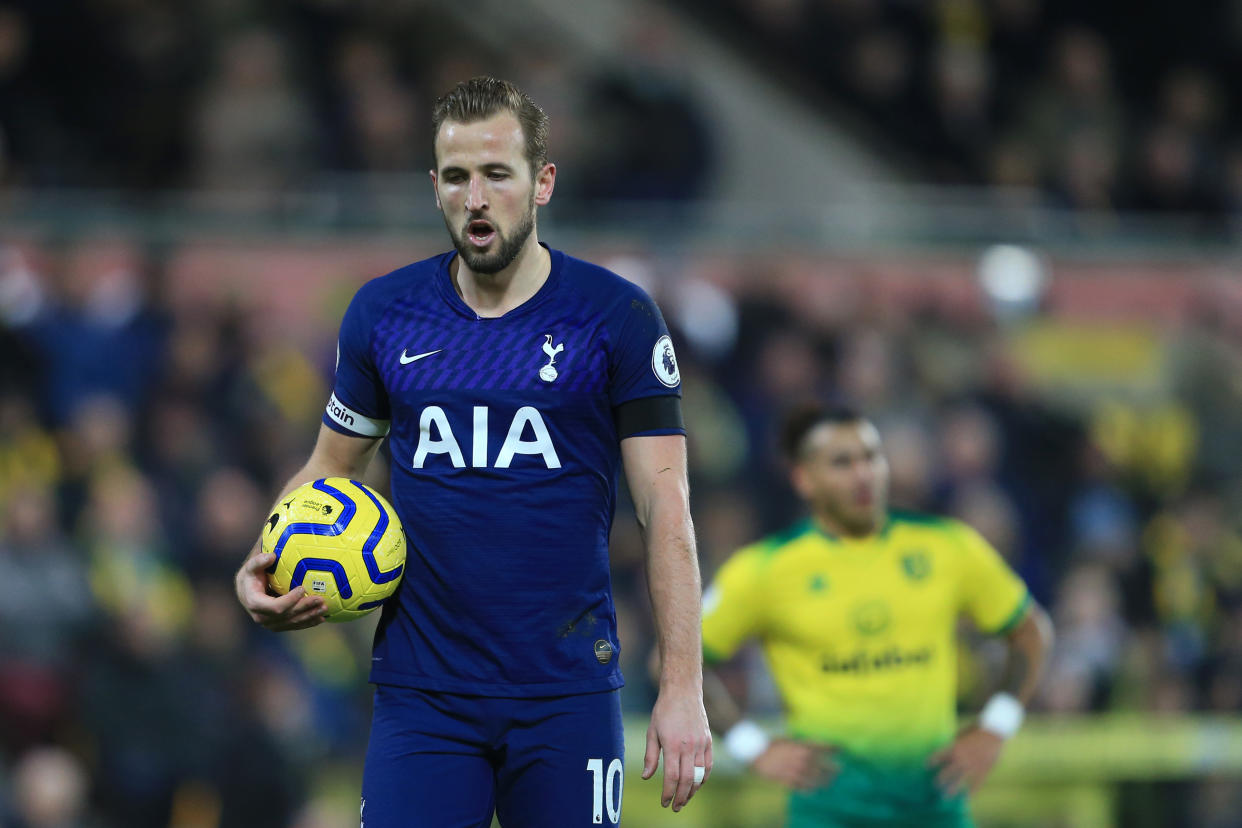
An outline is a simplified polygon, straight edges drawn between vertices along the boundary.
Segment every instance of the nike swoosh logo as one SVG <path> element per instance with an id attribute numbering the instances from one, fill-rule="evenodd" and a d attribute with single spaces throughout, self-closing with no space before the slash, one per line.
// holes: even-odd
<path id="1" fill-rule="evenodd" d="M 433 355 L 442 352 L 443 349 L 439 349 L 434 351 L 409 356 L 408 357 L 404 349 L 399 362 L 403 365 L 408 364 Z"/>

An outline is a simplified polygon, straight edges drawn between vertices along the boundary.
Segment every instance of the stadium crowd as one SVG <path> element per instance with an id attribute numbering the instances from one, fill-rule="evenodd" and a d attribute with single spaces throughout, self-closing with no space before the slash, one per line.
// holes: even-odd
<path id="1" fill-rule="evenodd" d="M 271 635 L 248 623 L 231 596 L 231 573 L 252 543 L 273 492 L 312 441 L 332 374 L 333 324 L 303 330 L 295 341 L 273 333 L 260 298 L 222 292 L 209 302 L 168 302 L 166 255 L 137 245 L 83 240 L 58 247 L 9 246 L 0 271 L 5 359 L 0 414 L 0 760 L 6 769 L 2 803 L 6 828 L 106 825 L 176 825 L 314 826 L 329 818 L 307 805 L 308 785 L 325 766 L 358 763 L 366 734 L 369 624 L 332 625 L 292 635 Z M 799 267 L 764 273 L 780 259 L 674 260 L 651 253 L 606 261 L 660 295 L 678 342 L 690 434 L 693 504 L 707 576 L 734 548 L 796 516 L 773 446 L 774 427 L 783 407 L 812 393 L 853 399 L 876 418 L 887 438 L 896 504 L 959 515 L 980 529 L 1015 565 L 1056 618 L 1060 637 L 1038 706 L 1042 711 L 1242 711 L 1242 540 L 1236 520 L 1240 491 L 1229 445 L 1237 443 L 1242 315 L 1218 304 L 1149 342 L 1173 368 L 1161 392 L 1131 406 L 1105 395 L 1073 405 L 1025 376 L 1013 338 L 983 302 L 885 300 L 868 289 L 868 269 L 821 292 Z M 613 565 L 630 709 L 645 710 L 653 691 L 643 665 L 652 640 L 638 530 L 623 505 L 615 528 Z M 963 664 L 964 704 L 976 704 L 996 664 Z"/>
<path id="2" fill-rule="evenodd" d="M 695 101 L 667 62 L 676 45 L 658 25 L 640 29 L 626 64 L 576 64 L 548 44 L 526 51 L 504 49 L 483 40 L 435 2 L 338 3 L 327 0 L 291 0 L 281 3 L 146 0 L 134 3 L 92 2 L 67 5 L 30 0 L 6 0 L 0 4 L 0 184 L 28 188 L 114 188 L 142 193 L 179 188 L 265 192 L 328 186 L 333 173 L 422 174 L 431 137 L 428 114 L 435 97 L 461 79 L 484 71 L 510 77 L 546 105 L 555 124 L 549 153 L 575 175 L 563 177 L 557 193 L 585 199 L 685 199 L 705 194 L 713 167 L 712 137 Z"/>
<path id="3" fill-rule="evenodd" d="M 1237 4 L 1223 0 L 1196 4 L 1193 15 L 1168 5 L 1134 15 L 1127 3 L 1054 0 L 727 0 L 678 0 L 701 24 L 726 32 L 736 47 L 763 60 L 798 91 L 866 129 L 897 153 L 904 153 L 918 178 L 949 184 L 971 184 L 1030 190 L 1057 207 L 1109 212 L 1121 209 L 1198 216 L 1206 229 L 1222 216 L 1236 213 L 1242 203 L 1242 93 L 1228 78 L 1237 76 L 1242 32 Z"/>
<path id="4" fill-rule="evenodd" d="M 534 40 L 535 49 L 506 51 L 433 2 L 346 3 L 312 0 L 262 4 L 240 0 L 89 2 L 64 15 L 61 3 L 10 0 L 0 3 L 0 183 L 24 187 L 107 187 L 142 192 L 184 187 L 269 191 L 321 185 L 338 173 L 402 173 L 421 169 L 430 130 L 423 117 L 438 90 L 484 67 L 508 75 L 553 109 L 552 153 L 566 171 L 559 192 L 575 198 L 680 200 L 711 194 L 719 141 L 695 92 L 680 75 L 675 56 L 686 49 L 675 28 L 656 15 L 625 33 L 626 62 L 591 63 Z M 1124 3 L 1053 0 L 942 0 L 922 4 L 894 0 L 675 0 L 697 23 L 719 33 L 816 106 L 904 163 L 912 180 L 1000 187 L 1057 207 L 1096 212 L 1137 211 L 1196 219 L 1202 231 L 1220 230 L 1242 210 L 1242 101 L 1235 83 L 1242 29 L 1234 3 L 1212 0 L 1190 16 L 1171 7 L 1133 16 Z"/>

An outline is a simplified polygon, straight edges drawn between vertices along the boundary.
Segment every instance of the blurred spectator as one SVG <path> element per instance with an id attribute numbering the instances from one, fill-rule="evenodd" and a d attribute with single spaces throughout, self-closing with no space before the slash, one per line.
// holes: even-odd
<path id="1" fill-rule="evenodd" d="M 41 399 L 51 421 L 57 425 L 65 423 L 84 398 L 99 393 L 113 395 L 133 413 L 144 400 L 161 357 L 164 325 L 146 305 L 147 258 L 131 240 L 120 238 L 87 241 L 64 250 L 51 283 L 50 299 L 37 305 L 39 311 L 23 322 L 19 330 L 44 367 L 39 376 Z"/>
<path id="2" fill-rule="evenodd" d="M 952 164 L 977 176 L 977 167 L 986 155 L 993 138 L 990 65 L 983 54 L 975 48 L 948 46 L 937 51 L 932 82 L 932 104 L 941 144 L 937 156 L 942 164 Z"/>
<path id="3" fill-rule="evenodd" d="M 344 168 L 386 172 L 411 172 L 418 169 L 426 158 L 427 150 L 422 141 L 426 131 L 418 128 L 417 114 L 426 111 L 427 105 L 416 98 L 399 76 L 393 55 L 381 41 L 363 36 L 352 36 L 340 45 L 336 62 L 336 106 L 343 111 L 344 131 L 339 159 Z"/>
<path id="4" fill-rule="evenodd" d="M 192 595 L 187 579 L 170 560 L 167 537 L 156 519 L 157 511 L 154 490 L 143 476 L 128 466 L 117 466 L 100 471 L 92 480 L 81 522 L 81 535 L 88 554 L 91 588 L 100 606 L 111 616 L 121 618 L 133 615 L 161 641 L 178 637 L 193 617 Z"/>
<path id="5" fill-rule="evenodd" d="M 1160 124 L 1150 130 L 1140 145 L 1137 162 L 1139 168 L 1136 177 L 1136 192 L 1132 199 L 1133 206 L 1141 210 L 1171 212 L 1193 215 L 1206 215 L 1218 212 L 1220 207 L 1213 189 L 1211 162 L 1195 144 L 1192 135 L 1183 128 L 1169 124 Z"/>
<path id="6" fill-rule="evenodd" d="M 1052 50 L 1052 64 L 1021 116 L 1023 129 L 1033 136 L 1035 144 L 1050 151 L 1044 162 L 1050 169 L 1058 165 L 1058 159 L 1077 154 L 1064 148 L 1074 138 L 1085 147 L 1083 136 L 1091 136 L 1089 143 L 1100 156 L 1118 156 L 1125 119 L 1113 82 L 1112 58 L 1106 42 L 1097 34 L 1084 28 L 1071 27 L 1058 32 Z"/>
<path id="7" fill-rule="evenodd" d="M 22 748 L 47 739 L 67 724 L 74 695 L 73 688 L 93 613 L 93 602 L 85 578 L 82 558 L 60 533 L 55 503 L 50 491 L 35 484 L 8 492 L 0 526 L 0 734 L 3 748 Z"/>
<path id="8" fill-rule="evenodd" d="M 645 18 L 627 38 L 625 61 L 606 68 L 587 80 L 583 111 L 577 113 L 585 157 L 576 158 L 574 175 L 580 181 L 573 194 L 588 200 L 682 200 L 705 196 L 715 163 L 715 139 L 678 64 L 680 52 L 675 32 L 660 15 Z"/>
<path id="9" fill-rule="evenodd" d="M 930 511 L 935 466 L 933 444 L 923 427 L 916 422 L 896 420 L 887 426 L 883 437 L 890 468 L 890 499 L 896 507 L 916 511 Z"/>
<path id="10" fill-rule="evenodd" d="M 12 773 L 16 819 L 10 828 L 93 828 L 99 824 L 88 815 L 87 798 L 89 787 L 88 770 L 76 756 L 59 747 L 42 747 L 31 750 L 20 757 Z"/>
<path id="11" fill-rule="evenodd" d="M 246 474 L 238 469 L 225 467 L 214 470 L 204 481 L 193 509 L 194 519 L 187 525 L 193 527 L 188 548 L 181 550 L 185 567 L 199 577 L 215 578 L 219 583 L 229 584 L 239 563 L 253 547 L 266 514 L 268 495 Z"/>
<path id="12" fill-rule="evenodd" d="M 1083 712 L 1105 708 L 1127 644 L 1127 628 L 1121 613 L 1120 595 L 1112 573 L 1105 567 L 1093 564 L 1083 564 L 1070 571 L 1061 582 L 1052 614 L 1057 631 L 1057 641 L 1042 695 L 1044 704 L 1051 712 L 1066 713 Z"/>
<path id="13" fill-rule="evenodd" d="M 17 490 L 28 488 L 51 488 L 62 479 L 62 465 L 58 447 L 52 434 L 38 420 L 33 399 L 11 392 L 0 392 L 0 504 L 4 503 Z"/>
<path id="14" fill-rule="evenodd" d="M 994 419 L 986 410 L 976 406 L 960 406 L 946 412 L 941 418 L 937 443 L 940 453 L 936 471 L 940 475 L 944 499 L 951 499 L 959 489 L 973 485 L 987 484 L 993 480 L 997 472 L 1000 458 L 1000 431 Z"/>
<path id="15" fill-rule="evenodd" d="M 1200 436 L 1196 448 L 1194 467 L 1197 477 L 1216 484 L 1235 479 L 1238 472 L 1237 457 L 1242 456 L 1242 431 L 1238 428 L 1235 412 L 1242 410 L 1242 329 L 1230 322 L 1222 298 L 1205 287 L 1191 316 L 1175 338 L 1170 354 L 1170 370 L 1174 392 L 1193 414 Z"/>
<path id="16" fill-rule="evenodd" d="M 312 116 L 292 80 L 285 44 L 274 32 L 256 29 L 232 36 L 218 49 L 216 70 L 206 87 L 193 131 L 198 141 L 198 180 L 207 188 L 224 190 L 271 191 L 294 185 L 312 166 L 315 149 Z"/>
<path id="17" fill-rule="evenodd" d="M 28 143 L 35 139 L 30 130 L 37 125 L 22 121 L 22 112 L 32 110 L 32 79 L 27 68 L 30 34 L 27 20 L 16 8 L 0 7 L 0 187 L 13 183 L 15 162 L 29 153 Z"/>

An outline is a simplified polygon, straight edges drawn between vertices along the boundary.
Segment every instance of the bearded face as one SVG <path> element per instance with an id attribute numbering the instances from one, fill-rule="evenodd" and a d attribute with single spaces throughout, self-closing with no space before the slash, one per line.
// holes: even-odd
<path id="1" fill-rule="evenodd" d="M 548 199 L 555 170 L 554 165 L 546 165 L 537 175 L 526 155 L 526 145 L 521 125 L 511 113 L 501 112 L 486 119 L 464 123 L 446 121 L 441 127 L 436 140 L 437 169 L 432 173 L 439 208 L 454 246 L 466 266 L 478 274 L 492 274 L 502 271 L 515 261 L 534 232 L 537 206 Z"/>

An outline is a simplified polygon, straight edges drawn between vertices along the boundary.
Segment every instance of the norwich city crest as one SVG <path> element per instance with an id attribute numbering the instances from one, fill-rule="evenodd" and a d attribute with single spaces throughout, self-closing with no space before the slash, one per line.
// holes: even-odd
<path id="1" fill-rule="evenodd" d="M 902 568 L 907 577 L 913 581 L 920 581 L 926 578 L 930 573 L 931 566 L 930 559 L 924 551 L 918 550 L 904 555 L 901 559 Z"/>

